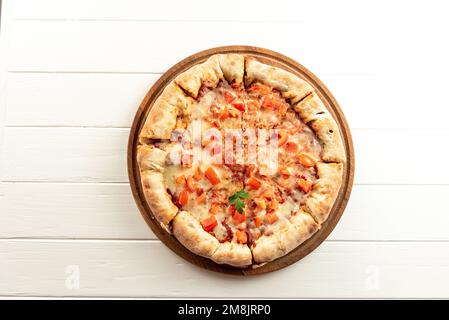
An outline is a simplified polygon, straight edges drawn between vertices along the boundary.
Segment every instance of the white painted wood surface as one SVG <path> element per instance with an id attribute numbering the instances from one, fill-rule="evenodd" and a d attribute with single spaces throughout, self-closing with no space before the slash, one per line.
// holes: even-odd
<path id="1" fill-rule="evenodd" d="M 449 193 L 449 173 L 447 166 L 449 133 L 447 87 L 449 46 L 446 40 L 449 23 L 446 16 L 449 6 L 443 1 L 377 1 L 370 4 L 357 1 L 299 1 L 257 2 L 228 1 L 218 9 L 197 1 L 49 0 L 3 0 L 0 43 L 0 296 L 143 297 L 356 297 L 449 297 L 449 211 L 446 204 Z M 227 44 L 251 44 L 273 49 L 298 60 L 321 78 L 340 102 L 352 129 L 356 152 L 356 172 L 353 193 L 343 218 L 328 240 L 304 260 L 284 270 L 258 277 L 241 278 L 212 273 L 194 267 L 175 255 L 158 241 L 144 223 L 133 201 L 127 181 L 125 152 L 129 128 L 139 101 L 162 72 L 179 60 L 201 49 Z"/>

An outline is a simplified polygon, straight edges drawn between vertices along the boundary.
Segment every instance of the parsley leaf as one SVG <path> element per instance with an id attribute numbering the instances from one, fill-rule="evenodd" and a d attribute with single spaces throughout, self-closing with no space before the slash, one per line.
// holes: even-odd
<path id="1" fill-rule="evenodd" d="M 235 206 L 236 209 L 240 214 L 243 213 L 243 209 L 245 205 L 243 201 L 240 199 L 249 199 L 250 197 L 249 193 L 246 190 L 242 189 L 234 194 L 228 198 L 230 204 Z"/>

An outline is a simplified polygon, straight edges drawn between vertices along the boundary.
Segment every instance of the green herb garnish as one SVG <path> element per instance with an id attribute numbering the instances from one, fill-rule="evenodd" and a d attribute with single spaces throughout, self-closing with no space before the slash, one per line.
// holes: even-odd
<path id="1" fill-rule="evenodd" d="M 249 199 L 250 197 L 249 193 L 245 190 L 243 189 L 237 192 L 233 195 L 228 198 L 230 204 L 235 206 L 235 208 L 240 214 L 243 213 L 243 209 L 245 205 L 243 201 L 240 199 Z"/>

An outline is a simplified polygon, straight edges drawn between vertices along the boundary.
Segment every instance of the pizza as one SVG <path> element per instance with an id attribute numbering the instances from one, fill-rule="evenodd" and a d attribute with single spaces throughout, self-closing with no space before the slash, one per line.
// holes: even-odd
<path id="1" fill-rule="evenodd" d="M 152 106 L 139 133 L 137 156 L 142 188 L 147 203 L 155 219 L 184 246 L 195 254 L 208 258 L 219 264 L 225 264 L 241 268 L 262 265 L 285 255 L 300 245 L 321 229 L 322 224 L 327 220 L 340 189 L 346 156 L 338 125 L 323 103 L 319 95 L 307 81 L 283 69 L 265 64 L 250 56 L 239 54 L 217 54 L 181 73 L 167 85 Z"/>

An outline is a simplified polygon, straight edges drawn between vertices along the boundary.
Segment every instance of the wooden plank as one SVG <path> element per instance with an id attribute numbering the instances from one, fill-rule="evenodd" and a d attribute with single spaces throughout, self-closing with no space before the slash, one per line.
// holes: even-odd
<path id="1" fill-rule="evenodd" d="M 154 239 L 154 236 L 139 213 L 135 204 L 128 184 L 96 184 L 42 183 L 8 183 L 1 211 L 9 213 L 0 216 L 0 238 L 56 238 L 141 239 Z"/>
<path id="2" fill-rule="evenodd" d="M 14 126 L 82 126 L 117 127 L 130 127 L 138 106 L 151 85 L 158 79 L 160 75 L 146 74 L 46 74 L 23 74 L 9 73 L 6 91 L 6 124 Z"/>
<path id="3" fill-rule="evenodd" d="M 415 20 L 431 14 L 437 17 L 444 18 L 444 8 L 442 2 L 432 1 L 426 6 L 422 6 L 419 1 L 394 1 L 380 0 L 373 4 L 363 4 L 355 0 L 343 0 L 338 2 L 327 0 L 308 1 L 292 0 L 279 0 L 274 7 L 270 1 L 260 1 L 256 8 L 250 3 L 234 0 L 230 0 L 218 10 L 213 6 L 205 6 L 198 0 L 188 2 L 182 1 L 161 2 L 153 3 L 143 0 L 129 0 L 125 2 L 118 0 L 67 0 L 63 2 L 56 0 L 4 0 L 4 2 L 13 2 L 12 18 L 17 19 L 78 19 L 121 20 L 125 19 L 138 20 L 194 20 L 213 21 L 217 20 L 234 21 L 267 21 L 290 20 L 304 20 L 312 22 L 321 21 L 374 21 L 397 20 L 399 15 L 402 21 Z M 403 15 L 404 5 L 407 5 L 407 14 Z M 235 10 L 236 6 L 240 10 Z"/>
<path id="4" fill-rule="evenodd" d="M 4 170 L 4 180 L 9 181 L 111 182 L 127 182 L 126 163 L 126 150 L 129 129 L 113 128 L 5 128 L 5 153 L 9 156 L 5 159 Z M 420 157 L 411 155 L 421 151 L 423 146 L 434 153 L 433 159 L 446 159 L 449 155 L 447 148 L 441 148 L 449 138 L 449 130 L 442 129 L 414 130 L 362 130 L 356 129 L 352 131 L 355 146 L 356 162 L 355 184 L 449 184 L 449 173 L 443 161 L 436 161 L 430 165 Z"/>
<path id="5" fill-rule="evenodd" d="M 121 182 L 127 181 L 126 170 L 126 149 L 129 129 L 107 129 L 57 128 L 5 128 L 5 152 L 9 155 L 5 160 L 4 180 L 21 181 L 82 181 Z"/>
<path id="6" fill-rule="evenodd" d="M 272 48 L 297 60 L 316 73 L 359 74 L 379 74 L 387 61 L 373 55 L 377 43 L 370 38 L 372 33 L 376 32 L 371 25 L 360 26 L 356 28 L 350 23 L 335 24 L 331 29 L 321 24 L 312 24 L 305 22 L 277 22 L 269 23 L 255 22 L 250 24 L 243 22 L 190 22 L 116 21 L 35 21 L 17 20 L 12 23 L 13 31 L 9 51 L 9 71 L 74 71 L 79 72 L 94 71 L 109 72 L 113 71 L 124 72 L 162 72 L 183 58 L 198 51 L 212 47 L 239 43 Z M 351 48 L 351 50 L 334 50 L 329 55 L 329 48 L 334 46 Z M 301 41 L 285 41 L 285 39 L 297 39 L 299 30 L 301 30 Z M 34 52 L 31 57 L 28 52 Z M 371 63 L 366 64 L 367 58 Z M 352 45 L 357 41 L 357 46 Z"/>
<path id="7" fill-rule="evenodd" d="M 129 127 L 136 109 L 149 87 L 159 78 L 159 74 L 146 74 L 48 73 L 8 73 L 5 95 L 5 121 L 8 126 L 64 126 Z M 421 109 L 424 104 L 432 105 L 435 114 L 444 114 L 449 107 L 444 96 L 443 81 L 436 83 L 423 83 L 423 90 L 411 95 L 407 93 L 413 86 L 408 77 L 404 77 L 394 86 L 390 76 L 360 76 L 328 75 L 321 78 L 337 99 L 345 114 L 352 128 L 430 128 L 429 122 L 422 121 Z M 432 128 L 449 128 L 449 124 L 444 117 L 437 117 L 432 120 Z M 385 87 L 380 95 L 372 95 L 372 90 L 382 82 Z M 427 93 L 434 89 L 432 96 Z M 405 118 L 404 113 L 409 114 Z"/>
<path id="8" fill-rule="evenodd" d="M 0 211 L 8 213 L 0 215 L 0 238 L 46 238 L 79 239 L 155 239 L 154 235 L 146 225 L 136 207 L 127 184 L 11 183 L 5 183 L 4 198 L 0 198 Z M 372 241 L 437 240 L 449 240 L 447 229 L 449 215 L 442 214 L 441 208 L 445 206 L 446 196 L 449 191 L 449 186 L 373 186 L 355 185 L 348 206 L 341 220 L 329 238 L 331 240 L 368 240 Z"/>
<path id="9" fill-rule="evenodd" d="M 127 1 L 127 5 L 123 5 L 123 1 L 117 0 L 99 0 L 93 1 L 83 0 L 77 1 L 71 0 L 62 2 L 55 0 L 13 0 L 13 19 L 107 19 L 118 20 L 129 19 L 140 20 L 144 19 L 151 20 L 193 20 L 214 21 L 218 20 L 233 21 L 243 20 L 248 21 L 262 21 L 291 20 L 306 19 L 310 21 L 317 17 L 334 19 L 338 16 L 355 19 L 357 15 L 348 13 L 346 6 L 351 6 L 352 10 L 368 18 L 373 17 L 356 1 L 342 1 L 338 6 L 332 1 L 318 1 L 312 3 L 303 1 L 283 0 L 277 2 L 275 6 L 262 2 L 256 7 L 250 3 L 233 0 L 229 0 L 217 10 L 216 6 L 205 6 L 199 0 L 187 2 L 183 1 L 150 3 L 144 0 L 135 0 Z M 382 13 L 378 6 L 372 6 L 378 13 Z M 325 5 L 329 10 L 317 10 Z M 309 13 L 306 15 L 297 15 L 300 11 Z"/>
<path id="10" fill-rule="evenodd" d="M 286 269 L 258 277 L 237 277 L 204 271 L 186 262 L 172 253 L 159 242 L 122 241 L 10 241 L 2 240 L 0 244 L 0 254 L 3 258 L 0 267 L 0 294 L 19 296 L 79 296 L 166 297 L 262 297 L 309 298 L 317 297 L 340 298 L 445 298 L 449 297 L 449 288 L 445 280 L 449 271 L 449 243 L 360 243 L 327 242 L 302 261 Z"/>

